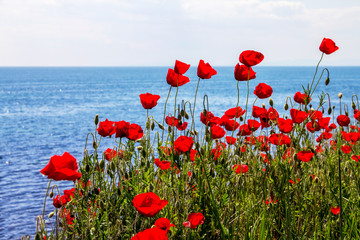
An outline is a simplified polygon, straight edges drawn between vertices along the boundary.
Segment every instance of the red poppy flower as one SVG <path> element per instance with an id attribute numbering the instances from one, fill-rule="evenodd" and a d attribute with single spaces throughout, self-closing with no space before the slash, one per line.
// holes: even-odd
<path id="1" fill-rule="evenodd" d="M 251 131 L 254 132 L 261 126 L 261 123 L 260 123 L 256 120 L 249 119 L 247 122 L 248 122 L 248 125 Z"/>
<path id="2" fill-rule="evenodd" d="M 264 55 L 261 53 L 256 51 L 250 50 L 246 50 L 241 53 L 239 57 L 239 61 L 248 67 L 250 67 L 258 64 L 264 59 Z"/>
<path id="3" fill-rule="evenodd" d="M 172 86 L 172 87 L 176 87 L 181 86 L 189 82 L 190 82 L 189 78 L 181 74 L 177 74 L 173 69 L 169 69 L 167 75 L 166 79 L 168 84 Z"/>
<path id="4" fill-rule="evenodd" d="M 193 149 L 191 149 L 190 152 L 190 160 L 194 162 L 196 157 L 198 158 L 199 156 L 199 154 L 197 150 Z"/>
<path id="5" fill-rule="evenodd" d="M 336 46 L 334 41 L 328 38 L 324 38 L 321 43 L 319 49 L 322 52 L 328 55 L 329 54 L 333 53 L 334 52 L 340 48 Z"/>
<path id="6" fill-rule="evenodd" d="M 340 213 L 340 207 L 336 207 L 335 209 L 335 207 L 331 207 L 331 212 L 335 215 L 341 214 Z"/>
<path id="7" fill-rule="evenodd" d="M 333 134 L 326 132 L 321 133 L 320 135 L 316 140 L 317 142 L 321 142 L 319 141 L 325 139 L 326 140 L 330 139 L 333 135 Z"/>
<path id="8" fill-rule="evenodd" d="M 249 124 L 244 124 L 239 127 L 239 131 L 237 135 L 240 136 L 247 136 L 251 134 L 251 130 L 248 125 Z"/>
<path id="9" fill-rule="evenodd" d="M 163 230 L 164 231 L 168 232 L 170 229 L 170 227 L 175 227 L 175 225 L 171 223 L 169 219 L 165 218 L 160 218 L 156 220 L 154 224 L 155 226 L 156 227 Z"/>
<path id="10" fill-rule="evenodd" d="M 175 151 L 182 153 L 189 152 L 193 145 L 193 138 L 191 137 L 183 136 L 179 136 L 174 142 L 174 147 Z"/>
<path id="11" fill-rule="evenodd" d="M 242 164 L 236 164 L 232 166 L 232 169 L 238 174 L 242 173 L 246 173 L 248 170 L 248 165 Z"/>
<path id="12" fill-rule="evenodd" d="M 239 128 L 239 123 L 237 122 L 234 121 L 236 120 L 228 119 L 222 124 L 224 125 L 226 130 L 229 131 L 234 131 Z"/>
<path id="13" fill-rule="evenodd" d="M 190 64 L 187 64 L 178 60 L 175 61 L 174 72 L 177 74 L 185 74 L 188 69 L 190 68 Z"/>
<path id="14" fill-rule="evenodd" d="M 296 102 L 300 104 L 305 104 L 306 101 L 306 104 L 310 103 L 311 99 L 311 98 L 304 93 L 303 95 L 301 92 L 296 92 L 294 96 L 295 103 Z"/>
<path id="15" fill-rule="evenodd" d="M 274 202 L 274 196 L 270 196 L 270 201 L 268 200 L 266 200 L 265 204 L 267 205 L 271 203 L 273 204 L 277 203 L 279 199 L 276 199 Z"/>
<path id="16" fill-rule="evenodd" d="M 290 114 L 292 119 L 294 123 L 301 124 L 308 116 L 308 114 L 306 112 L 295 109 L 290 109 Z"/>
<path id="17" fill-rule="evenodd" d="M 289 146 L 291 143 L 291 139 L 286 135 L 281 133 L 279 134 L 274 133 L 269 136 L 269 140 L 272 144 L 277 145 L 285 145 Z"/>
<path id="18" fill-rule="evenodd" d="M 174 117 L 167 116 L 165 119 L 165 122 L 170 126 L 177 126 L 179 123 L 178 119 Z"/>
<path id="19" fill-rule="evenodd" d="M 115 138 L 121 137 L 119 138 L 125 137 L 127 136 L 129 127 L 130 125 L 130 123 L 125 121 L 117 121 L 119 122 L 115 122 L 116 133 Z"/>
<path id="20" fill-rule="evenodd" d="M 320 131 L 321 129 L 320 125 L 319 125 L 318 121 L 311 121 L 307 123 L 306 126 L 307 130 L 312 133 L 314 133 L 316 131 Z"/>
<path id="21" fill-rule="evenodd" d="M 240 107 L 233 107 L 235 108 L 231 108 L 226 111 L 225 111 L 224 115 L 225 115 L 230 119 L 234 118 L 236 115 L 236 118 L 238 118 L 244 114 L 246 110 L 244 110 Z"/>
<path id="22" fill-rule="evenodd" d="M 231 145 L 235 144 L 237 139 L 233 137 L 230 136 L 226 136 L 226 142 Z"/>
<path id="23" fill-rule="evenodd" d="M 347 145 L 343 145 L 342 147 L 341 145 L 341 150 L 346 154 L 350 153 L 352 148 L 353 147 L 351 147 Z"/>
<path id="24" fill-rule="evenodd" d="M 360 159 L 360 155 L 352 155 L 352 157 L 351 157 L 354 161 L 359 162 Z"/>
<path id="25" fill-rule="evenodd" d="M 128 127 L 128 132 L 126 137 L 129 139 L 134 141 L 139 139 L 143 137 L 143 130 L 140 125 L 134 124 L 130 124 L 129 129 Z"/>
<path id="26" fill-rule="evenodd" d="M 57 181 L 61 180 L 65 180 L 74 181 L 80 178 L 81 177 L 81 173 L 77 172 L 78 168 L 78 166 L 75 158 L 67 152 L 66 152 L 61 156 L 55 155 L 51 157 L 49 162 L 40 172 L 44 175 L 46 175 L 48 179 L 52 179 Z"/>
<path id="27" fill-rule="evenodd" d="M 212 149 L 211 154 L 213 157 L 214 155 L 214 160 L 218 160 L 218 159 L 221 155 L 223 150 L 226 148 L 226 144 L 224 143 L 217 143 L 215 147 L 215 148 Z"/>
<path id="28" fill-rule="evenodd" d="M 218 139 L 224 137 L 225 133 L 225 131 L 219 126 L 215 125 L 213 126 L 212 126 L 210 130 L 212 139 Z"/>
<path id="29" fill-rule="evenodd" d="M 159 161 L 157 162 L 157 166 L 162 170 L 166 170 L 171 168 L 171 161 L 163 160 L 165 161 Z"/>
<path id="30" fill-rule="evenodd" d="M 279 116 L 279 115 L 276 109 L 272 107 L 270 107 L 267 112 L 267 117 L 271 120 L 276 120 Z"/>
<path id="31" fill-rule="evenodd" d="M 116 127 L 115 129 L 114 122 L 112 121 L 108 121 L 108 119 L 106 119 L 106 120 L 99 123 L 99 127 L 97 129 L 98 133 L 103 137 L 105 137 L 110 136 L 116 132 Z"/>
<path id="32" fill-rule="evenodd" d="M 235 67 L 234 74 L 235 79 L 238 81 L 245 81 L 253 79 L 257 78 L 256 77 L 256 72 L 253 71 L 251 67 L 248 67 L 244 65 L 240 65 L 238 63 Z"/>
<path id="33" fill-rule="evenodd" d="M 137 211 L 141 214 L 148 217 L 152 217 L 156 215 L 161 209 L 167 205 L 168 201 L 166 200 L 161 200 L 159 196 L 152 192 L 147 192 L 149 193 L 144 193 L 136 195 L 134 198 L 132 202 Z"/>
<path id="34" fill-rule="evenodd" d="M 309 112 L 309 116 L 311 120 L 319 120 L 323 118 L 323 115 L 321 111 L 315 110 L 310 110 Z"/>
<path id="35" fill-rule="evenodd" d="M 138 233 L 133 237 L 132 236 L 131 240 L 168 240 L 167 233 L 167 232 L 159 228 L 155 227 L 154 228 L 150 228 Z"/>
<path id="36" fill-rule="evenodd" d="M 354 118 L 358 121 L 360 121 L 360 110 L 359 112 L 356 108 L 354 111 Z"/>
<path id="37" fill-rule="evenodd" d="M 350 123 L 350 118 L 348 116 L 344 115 L 339 115 L 337 118 L 337 123 L 341 126 L 345 127 L 349 125 Z"/>
<path id="38" fill-rule="evenodd" d="M 204 217 L 202 213 L 192 213 L 188 215 L 188 221 L 183 223 L 184 227 L 188 227 L 192 229 L 196 229 L 197 226 L 204 223 L 205 218 Z"/>
<path id="39" fill-rule="evenodd" d="M 179 131 L 181 131 L 186 130 L 186 129 L 188 125 L 188 124 L 189 123 L 185 122 L 181 124 L 180 125 L 180 121 L 176 126 Z"/>
<path id="40" fill-rule="evenodd" d="M 293 127 L 293 121 L 290 119 L 286 119 L 286 120 L 283 118 L 278 118 L 277 121 L 278 119 L 278 124 L 279 130 L 283 133 L 288 133 L 292 131 Z"/>
<path id="41" fill-rule="evenodd" d="M 124 151 L 120 150 L 117 152 L 113 149 L 108 148 L 108 150 L 107 148 L 104 152 L 105 159 L 108 161 L 110 161 L 118 155 L 119 158 L 122 158 L 123 156 L 123 152 Z"/>
<path id="42" fill-rule="evenodd" d="M 299 151 L 297 154 L 297 159 L 301 161 L 306 162 L 310 161 L 314 155 L 315 154 L 311 151 L 309 150 L 305 150 L 303 151 Z"/>
<path id="43" fill-rule="evenodd" d="M 140 94 L 140 100 L 142 105 L 144 109 L 151 109 L 157 105 L 157 101 L 161 98 L 160 97 L 159 95 L 155 95 L 148 93 L 144 94 Z"/>
<path id="44" fill-rule="evenodd" d="M 56 208 L 61 208 L 62 204 L 61 198 L 60 197 L 59 199 L 60 195 L 57 195 L 56 198 L 53 198 L 53 206 Z"/>
<path id="45" fill-rule="evenodd" d="M 326 118 L 321 117 L 323 118 L 318 119 L 318 123 L 320 127 L 320 128 L 325 129 L 327 128 L 331 119 L 330 117 L 324 117 Z"/>
<path id="46" fill-rule="evenodd" d="M 217 74 L 217 71 L 211 67 L 212 66 L 208 63 L 206 63 L 202 60 L 200 60 L 199 63 L 197 70 L 197 75 L 199 78 L 206 79 L 210 79 L 212 76 Z"/>
<path id="47" fill-rule="evenodd" d="M 264 116 L 268 115 L 267 114 L 267 110 L 266 109 L 261 107 L 253 106 L 252 114 L 254 118 L 258 118 Z"/>
<path id="48" fill-rule="evenodd" d="M 273 92 L 273 89 L 268 85 L 264 83 L 259 83 L 255 88 L 254 93 L 259 99 L 263 99 L 267 98 L 271 96 Z"/>
<path id="49" fill-rule="evenodd" d="M 72 225 L 73 223 L 73 219 L 75 218 L 70 216 L 72 216 L 70 212 L 71 211 L 65 208 L 63 209 L 61 209 L 59 213 L 59 216 L 62 218 L 66 219 L 66 221 L 68 225 Z"/>

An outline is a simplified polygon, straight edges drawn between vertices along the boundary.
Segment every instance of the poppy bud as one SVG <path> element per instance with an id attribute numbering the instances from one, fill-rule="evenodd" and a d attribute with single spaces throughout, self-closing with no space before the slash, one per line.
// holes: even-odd
<path id="1" fill-rule="evenodd" d="M 110 166 L 112 171 L 115 172 L 116 167 L 114 161 L 113 163 L 112 161 Z"/>
<path id="2" fill-rule="evenodd" d="M 266 108 L 266 106 L 263 102 L 262 104 L 262 108 Z"/>
<path id="3" fill-rule="evenodd" d="M 353 101 L 351 105 L 354 110 L 356 109 L 356 105 Z"/>
<path id="4" fill-rule="evenodd" d="M 203 115 L 206 116 L 207 112 L 207 110 L 205 108 L 203 111 Z"/>
<path id="5" fill-rule="evenodd" d="M 339 99 L 341 99 L 343 95 L 341 94 L 343 93 L 339 93 L 338 96 Z"/>
<path id="6" fill-rule="evenodd" d="M 168 126 L 167 130 L 169 131 L 167 132 L 171 132 L 171 126 Z"/>
<path id="7" fill-rule="evenodd" d="M 97 115 L 96 113 L 94 121 L 95 125 L 98 125 L 99 119 L 98 113 Z"/>
<path id="8" fill-rule="evenodd" d="M 318 183 L 319 179 L 318 177 L 315 177 L 315 183 Z"/>
<path id="9" fill-rule="evenodd" d="M 54 216 L 54 212 L 50 212 L 48 216 L 48 218 L 50 218 Z"/>
<path id="10" fill-rule="evenodd" d="M 159 123 L 158 126 L 161 130 L 165 130 L 164 126 L 163 125 Z"/>
<path id="11" fill-rule="evenodd" d="M 103 158 L 100 162 L 100 167 L 102 170 L 105 166 L 105 162 Z"/>
<path id="12" fill-rule="evenodd" d="M 205 149 L 204 148 L 200 148 L 200 152 L 202 156 L 203 155 L 205 154 Z"/>
<path id="13" fill-rule="evenodd" d="M 53 196 L 53 190 L 51 190 L 50 194 L 49 192 L 49 197 L 52 198 Z"/>
<path id="14" fill-rule="evenodd" d="M 180 112 L 181 116 L 185 116 L 185 111 L 182 109 Z"/>
<path id="15" fill-rule="evenodd" d="M 287 103 L 285 103 L 284 108 L 286 110 L 288 110 L 289 106 Z"/>
<path id="16" fill-rule="evenodd" d="M 142 146 L 138 146 L 135 148 L 139 151 L 140 151 L 144 148 Z"/>
<path id="17" fill-rule="evenodd" d="M 332 112 L 332 110 L 329 106 L 328 111 L 329 116 Z"/>
<path id="18" fill-rule="evenodd" d="M 243 121 L 243 117 L 241 115 L 239 119 L 241 121 Z"/>
<path id="19" fill-rule="evenodd" d="M 272 98 L 269 98 L 269 103 L 271 107 L 273 107 L 273 103 L 274 105 Z"/>
<path id="20" fill-rule="evenodd" d="M 93 144 L 93 148 L 96 149 L 97 148 L 97 144 L 94 140 Z"/>
<path id="21" fill-rule="evenodd" d="M 345 111 L 345 115 L 348 116 L 349 115 L 347 111 Z"/>
<path id="22" fill-rule="evenodd" d="M 153 121 L 151 124 L 151 130 L 154 130 L 155 126 L 155 123 Z"/>
<path id="23" fill-rule="evenodd" d="M 189 115 L 186 111 L 184 116 L 186 120 L 187 119 L 188 121 L 189 117 Z"/>
<path id="24" fill-rule="evenodd" d="M 182 116 L 180 115 L 182 114 L 178 114 L 177 118 L 180 120 Z"/>
<path id="25" fill-rule="evenodd" d="M 328 76 L 325 80 L 325 85 L 327 86 L 330 82 L 330 80 Z"/>
<path id="26" fill-rule="evenodd" d="M 195 135 L 198 135 L 198 131 L 194 130 Z"/>

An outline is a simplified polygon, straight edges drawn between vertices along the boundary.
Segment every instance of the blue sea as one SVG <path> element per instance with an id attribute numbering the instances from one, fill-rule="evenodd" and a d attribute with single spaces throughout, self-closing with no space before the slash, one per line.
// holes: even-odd
<path id="1" fill-rule="evenodd" d="M 146 112 L 140 103 L 139 94 L 147 92 L 161 96 L 157 106 L 148 112 L 162 123 L 164 105 L 169 88 L 166 82 L 167 67 L 5 67 L 1 67 L 0 72 L 0 120 L 1 124 L 0 135 L 0 239 L 20 239 L 22 235 L 35 235 L 35 218 L 42 213 L 43 202 L 48 180 L 40 172 L 52 155 L 62 155 L 66 150 L 81 162 L 87 132 L 94 132 L 94 115 L 98 114 L 101 122 L 107 119 L 114 121 L 124 120 L 144 126 Z M 316 67 L 260 67 L 255 66 L 253 70 L 257 72 L 257 78 L 250 81 L 250 90 L 249 107 L 255 99 L 253 92 L 256 85 L 261 82 L 268 84 L 273 88 L 272 98 L 280 114 L 290 114 L 282 110 L 287 96 L 293 97 L 294 93 L 302 90 L 302 86 L 311 82 Z M 236 81 L 233 74 L 235 67 L 214 67 L 219 73 L 208 80 L 201 80 L 198 93 L 196 118 L 199 119 L 204 94 L 208 95 L 210 111 L 220 116 L 228 109 L 236 106 L 237 96 Z M 330 74 L 330 84 L 325 86 L 323 77 L 313 97 L 314 107 L 318 101 L 317 94 L 323 91 L 330 93 L 332 104 L 339 110 L 338 92 L 343 92 L 342 102 L 351 106 L 351 95 L 360 93 L 360 67 L 328 67 Z M 190 68 L 186 74 L 190 79 L 190 83 L 180 87 L 178 94 L 178 104 L 182 99 L 193 102 L 197 81 L 196 68 Z M 240 106 L 245 108 L 246 93 L 247 89 L 246 82 L 240 82 Z M 61 191 L 72 186 L 71 182 L 62 181 L 56 182 Z M 175 92 L 173 88 L 167 109 L 173 112 Z M 103 148 L 113 147 L 113 139 L 104 139 L 101 143 Z M 47 213 L 53 210 L 51 199 L 47 204 Z M 264 103 L 268 106 L 267 100 L 258 100 L 255 104 L 259 106 Z"/>

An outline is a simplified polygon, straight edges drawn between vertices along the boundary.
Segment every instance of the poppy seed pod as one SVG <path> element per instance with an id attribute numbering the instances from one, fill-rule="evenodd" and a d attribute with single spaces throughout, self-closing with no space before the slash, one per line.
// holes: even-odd
<path id="1" fill-rule="evenodd" d="M 99 121 L 99 117 L 97 113 L 95 116 L 94 122 L 96 126 L 97 124 L 98 126 Z"/>
<path id="2" fill-rule="evenodd" d="M 341 99 L 343 95 L 342 93 L 339 93 L 338 96 L 339 99 Z"/>
<path id="3" fill-rule="evenodd" d="M 327 86 L 330 82 L 330 80 L 328 76 L 325 80 L 325 85 Z"/>

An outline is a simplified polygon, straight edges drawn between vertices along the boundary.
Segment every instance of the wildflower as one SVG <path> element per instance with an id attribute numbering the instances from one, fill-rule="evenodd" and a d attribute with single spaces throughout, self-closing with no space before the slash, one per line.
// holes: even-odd
<path id="1" fill-rule="evenodd" d="M 62 180 L 66 180 L 73 181 L 80 178 L 81 177 L 81 173 L 77 172 L 78 168 L 78 166 L 76 160 L 72 155 L 67 152 L 66 152 L 61 156 L 55 155 L 51 157 L 49 162 L 40 172 L 48 177 L 48 179 L 52 179 L 57 181 Z"/>
<path id="2" fill-rule="evenodd" d="M 134 198 L 132 202 L 137 211 L 141 214 L 148 217 L 152 217 L 156 215 L 161 209 L 167 205 L 168 201 L 166 200 L 161 200 L 159 196 L 152 192 L 147 192 L 149 193 L 144 193 L 136 195 Z"/>
<path id="3" fill-rule="evenodd" d="M 110 136 L 116 132 L 115 125 L 114 127 L 114 122 L 107 119 L 106 120 L 99 123 L 99 127 L 97 129 L 98 133 L 103 137 L 105 137 Z"/>
<path id="4" fill-rule="evenodd" d="M 251 67 L 248 67 L 244 65 L 240 65 L 238 63 L 235 67 L 234 74 L 235 79 L 238 81 L 245 81 L 253 79 L 257 78 L 256 77 L 256 72 L 253 71 Z"/>
<path id="5" fill-rule="evenodd" d="M 324 38 L 321 43 L 319 47 L 319 50 L 324 53 L 327 54 L 327 55 L 332 53 L 339 49 L 339 47 L 337 47 L 334 41 L 328 38 Z"/>
<path id="6" fill-rule="evenodd" d="M 174 72 L 177 74 L 185 74 L 188 69 L 190 68 L 190 64 L 187 64 L 181 61 L 177 60 L 175 61 Z"/>
<path id="7" fill-rule="evenodd" d="M 148 93 L 144 94 L 140 94 L 140 100 L 142 105 L 144 109 L 151 109 L 157 105 L 157 101 L 161 98 L 160 97 L 159 95 L 155 95 Z"/>
<path id="8" fill-rule="evenodd" d="M 205 218 L 204 217 L 202 213 L 192 213 L 188 215 L 188 221 L 183 223 L 184 227 L 188 227 L 192 229 L 196 229 L 197 226 L 204 223 Z"/>
<path id="9" fill-rule="evenodd" d="M 246 50 L 241 53 L 239 57 L 239 61 L 245 65 L 245 66 L 250 67 L 258 64 L 264 59 L 264 55 L 261 53 L 256 51 L 250 50 Z"/>
<path id="10" fill-rule="evenodd" d="M 254 91 L 254 93 L 259 99 L 263 99 L 267 98 L 271 96 L 273 92 L 273 89 L 268 85 L 264 83 L 259 83 L 256 87 Z"/>
<path id="11" fill-rule="evenodd" d="M 197 70 L 197 75 L 199 78 L 206 79 L 210 79 L 212 76 L 217 74 L 217 71 L 211 67 L 212 66 L 208 63 L 206 63 L 202 60 L 200 60 L 199 63 Z"/>

